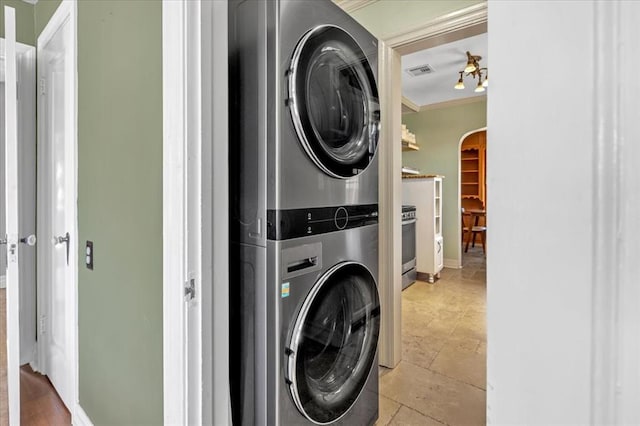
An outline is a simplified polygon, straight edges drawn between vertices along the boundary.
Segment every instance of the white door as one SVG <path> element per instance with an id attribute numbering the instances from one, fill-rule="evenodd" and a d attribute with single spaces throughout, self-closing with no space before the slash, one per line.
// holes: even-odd
<path id="1" fill-rule="evenodd" d="M 75 105 L 73 42 L 71 22 L 68 17 L 64 22 L 47 32 L 45 38 L 38 39 L 39 104 L 40 108 L 41 134 L 40 143 L 45 145 L 45 160 L 47 164 L 41 169 L 46 175 L 44 181 L 44 205 L 39 207 L 47 218 L 44 232 L 48 232 L 48 241 L 40 241 L 45 247 L 45 262 L 41 267 L 46 267 L 46 287 L 48 292 L 42 300 L 44 304 L 44 329 L 41 335 L 44 340 L 44 370 L 65 404 L 72 411 L 74 406 L 73 395 L 74 378 L 75 272 L 77 245 L 75 230 L 75 138 L 74 117 Z"/>
<path id="2" fill-rule="evenodd" d="M 19 281 L 19 259 L 18 164 L 17 111 L 17 89 L 16 32 L 15 9 L 5 6 L 4 10 L 5 22 L 5 110 L 5 165 L 4 163 L 6 192 L 5 191 L 6 227 L 7 263 L 6 280 L 7 342 L 7 360 L 8 366 L 7 377 L 8 387 L 9 421 L 11 426 L 20 424 L 20 380 L 19 373 L 20 355 L 19 294 L 20 290 Z"/>

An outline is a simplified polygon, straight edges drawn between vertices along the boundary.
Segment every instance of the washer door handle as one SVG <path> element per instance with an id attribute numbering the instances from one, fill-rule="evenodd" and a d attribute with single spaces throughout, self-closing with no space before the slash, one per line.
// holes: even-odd
<path id="1" fill-rule="evenodd" d="M 293 363 L 293 359 L 295 359 L 291 356 L 294 355 L 294 351 L 292 351 L 289 347 L 285 347 L 285 354 L 287 357 L 287 368 L 285 371 L 285 381 L 287 385 L 291 385 L 293 384 L 292 380 L 290 376 L 290 372 L 292 368 L 295 368 L 295 365 Z"/>

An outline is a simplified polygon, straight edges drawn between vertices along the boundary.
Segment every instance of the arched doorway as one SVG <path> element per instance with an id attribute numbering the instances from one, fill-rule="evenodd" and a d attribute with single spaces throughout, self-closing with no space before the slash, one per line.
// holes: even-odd
<path id="1" fill-rule="evenodd" d="M 487 145 L 486 130 L 486 126 L 464 134 L 460 139 L 458 155 L 459 155 L 458 167 L 459 175 L 459 199 L 458 218 L 459 236 L 458 240 L 462 241 L 461 209 L 470 210 L 486 210 L 486 196 L 487 192 L 486 183 L 486 149 Z M 478 225 L 486 226 L 486 217 L 480 217 Z M 459 257 L 462 262 L 462 246 L 459 247 L 460 253 Z"/>

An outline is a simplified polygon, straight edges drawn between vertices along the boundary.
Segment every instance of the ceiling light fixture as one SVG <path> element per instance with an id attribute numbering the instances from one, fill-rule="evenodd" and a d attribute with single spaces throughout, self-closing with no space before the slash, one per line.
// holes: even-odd
<path id="1" fill-rule="evenodd" d="M 482 68 L 479 63 L 482 57 L 477 55 L 473 55 L 468 51 L 466 52 L 467 58 L 467 63 L 463 71 L 459 71 L 460 77 L 454 88 L 460 90 L 465 88 L 463 78 L 465 72 L 467 76 L 471 75 L 474 79 L 478 77 L 478 83 L 474 91 L 478 93 L 484 92 L 486 87 L 488 87 L 488 68 Z M 485 73 L 484 80 L 483 79 L 483 72 Z"/>
<path id="2" fill-rule="evenodd" d="M 460 77 L 457 83 L 454 87 L 455 89 L 460 90 L 464 89 L 465 88 L 463 80 L 463 77 L 464 71 L 460 71 Z"/>
<path id="3" fill-rule="evenodd" d="M 476 56 L 472 55 L 468 51 L 466 52 L 467 56 L 467 64 L 464 70 L 464 72 L 469 73 L 471 73 L 478 69 L 478 62 L 481 58 L 480 56 Z"/>

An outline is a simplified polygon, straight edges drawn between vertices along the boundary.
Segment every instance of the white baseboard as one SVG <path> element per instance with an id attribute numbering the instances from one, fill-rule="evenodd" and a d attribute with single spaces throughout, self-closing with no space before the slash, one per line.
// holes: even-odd
<path id="1" fill-rule="evenodd" d="M 2 275 L 1 277 L 0 275 L 0 289 L 2 289 L 6 288 L 6 276 Z"/>
<path id="2" fill-rule="evenodd" d="M 37 362 L 38 358 L 37 353 L 37 347 L 34 351 L 33 359 L 30 363 L 29 361 L 29 365 L 34 372 L 39 373 L 43 375 L 47 375 L 40 369 L 40 367 Z"/>
<path id="3" fill-rule="evenodd" d="M 76 404 L 72 421 L 72 425 L 75 426 L 93 426 L 93 424 L 89 418 L 80 405 L 81 404 Z"/>
<path id="4" fill-rule="evenodd" d="M 455 259 L 447 259 L 445 258 L 443 262 L 444 267 L 447 268 L 457 269 L 461 269 L 461 263 L 459 260 Z"/>

